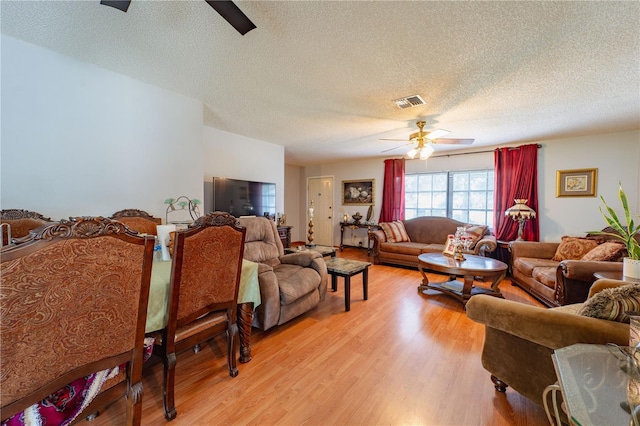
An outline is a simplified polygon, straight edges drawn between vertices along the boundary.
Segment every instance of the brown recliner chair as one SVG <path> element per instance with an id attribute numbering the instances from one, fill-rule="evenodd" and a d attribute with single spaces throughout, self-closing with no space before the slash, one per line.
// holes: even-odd
<path id="1" fill-rule="evenodd" d="M 555 349 L 572 345 L 576 343 L 602 344 L 613 343 L 624 346 L 628 345 L 629 337 L 629 324 L 577 315 L 581 303 L 563 306 L 549 309 L 483 295 L 471 297 L 465 308 L 468 318 L 485 325 L 485 340 L 482 353 L 482 366 L 491 373 L 491 378 L 497 391 L 506 392 L 507 385 L 539 405 L 543 405 L 543 392 L 547 386 L 555 383 L 557 379 L 551 356 Z M 589 297 L 606 288 L 629 284 L 628 282 L 601 279 L 595 282 L 590 290 Z"/>
<path id="2" fill-rule="evenodd" d="M 244 258 L 251 261 L 258 263 L 258 275 L 261 297 L 261 303 L 256 309 L 253 321 L 253 325 L 263 330 L 282 324 L 296 317 L 318 305 L 325 298 L 327 289 L 327 272 L 326 265 L 321 254 L 314 251 L 307 251 L 285 255 L 283 246 L 278 233 L 275 223 L 263 217 L 239 218 L 240 224 L 246 228 Z"/>

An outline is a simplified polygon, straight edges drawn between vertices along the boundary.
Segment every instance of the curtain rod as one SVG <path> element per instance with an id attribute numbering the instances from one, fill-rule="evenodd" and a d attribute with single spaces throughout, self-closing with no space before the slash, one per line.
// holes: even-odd
<path id="1" fill-rule="evenodd" d="M 471 152 L 461 153 L 446 154 L 438 155 L 431 156 L 430 158 L 449 157 L 451 156 L 466 155 L 482 153 L 488 153 L 493 152 L 496 150 L 494 149 L 492 150 L 488 150 Z M 542 144 L 537 144 L 537 149 L 542 148 Z M 519 149 L 519 147 L 509 147 L 509 149 Z M 500 148 L 495 148 L 498 149 Z"/>

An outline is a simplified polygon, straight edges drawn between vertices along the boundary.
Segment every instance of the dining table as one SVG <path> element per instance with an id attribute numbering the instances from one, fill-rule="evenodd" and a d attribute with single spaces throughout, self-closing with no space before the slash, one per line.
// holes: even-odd
<path id="1" fill-rule="evenodd" d="M 254 309 L 260 305 L 261 299 L 258 278 L 258 264 L 243 258 L 238 296 L 237 322 L 239 331 L 240 351 L 240 362 L 245 363 L 251 360 L 251 331 Z M 170 287 L 172 260 L 154 260 L 152 265 L 151 280 L 145 332 L 149 333 L 160 330 L 166 327 L 168 318 L 169 292 Z"/>

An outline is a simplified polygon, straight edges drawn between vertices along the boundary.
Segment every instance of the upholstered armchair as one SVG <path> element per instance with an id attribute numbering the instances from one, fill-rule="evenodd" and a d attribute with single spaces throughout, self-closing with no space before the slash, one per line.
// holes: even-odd
<path id="1" fill-rule="evenodd" d="M 543 405 L 543 392 L 548 385 L 554 384 L 557 380 L 551 356 L 554 350 L 577 343 L 602 344 L 613 343 L 626 346 L 629 340 L 629 324 L 579 315 L 578 311 L 584 305 L 580 303 L 548 309 L 484 295 L 479 295 L 471 298 L 466 306 L 467 316 L 471 319 L 485 325 L 485 340 L 481 358 L 483 367 L 490 373 L 496 390 L 505 392 L 508 386 L 539 405 Z M 589 299 L 606 288 L 619 287 L 630 283 L 621 281 L 600 279 L 590 288 Z"/>
<path id="2" fill-rule="evenodd" d="M 2 283 L 0 288 L 0 358 L 2 365 L 0 380 L 0 420 L 5 420 L 26 410 L 31 413 L 33 424 L 60 424 L 92 414 L 121 397 L 126 397 L 127 425 L 139 425 L 142 407 L 142 378 L 143 346 L 150 281 L 154 241 L 153 237 L 140 237 L 127 230 L 123 224 L 100 218 L 85 217 L 62 221 L 40 228 L 31 235 L 31 240 L 3 248 L 0 252 Z"/>
<path id="3" fill-rule="evenodd" d="M 327 274 L 326 265 L 321 254 L 314 251 L 306 251 L 297 253 L 285 254 L 275 223 L 263 217 L 239 218 L 240 224 L 246 228 L 244 259 L 259 263 L 258 270 L 258 275 L 261 297 L 261 303 L 257 308 L 254 316 L 253 325 L 263 330 L 282 324 L 308 311 L 316 306 L 325 298 L 327 289 Z"/>
<path id="4" fill-rule="evenodd" d="M 41 226 L 52 223 L 51 219 L 33 211 L 18 209 L 5 209 L 0 211 L 0 224 L 2 224 L 2 238 L 0 246 L 4 246 L 9 244 L 18 243 L 23 239 L 29 236 L 29 232 Z"/>

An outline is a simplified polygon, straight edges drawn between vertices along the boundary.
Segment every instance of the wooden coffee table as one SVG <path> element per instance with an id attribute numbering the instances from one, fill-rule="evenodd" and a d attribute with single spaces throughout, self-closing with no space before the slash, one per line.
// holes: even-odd
<path id="1" fill-rule="evenodd" d="M 465 261 L 456 261 L 450 256 L 446 256 L 440 253 L 426 253 L 418 256 L 418 267 L 423 277 L 422 284 L 418 286 L 418 292 L 422 293 L 426 290 L 436 290 L 452 296 L 459 300 L 464 304 L 475 294 L 486 294 L 498 297 L 503 297 L 498 287 L 501 281 L 506 276 L 507 265 L 499 260 L 480 256 L 465 254 Z M 430 283 L 425 271 L 426 270 L 449 274 L 449 280 L 444 282 Z M 480 277 L 492 280 L 490 288 L 480 287 L 474 284 L 475 277 Z M 458 281 L 456 277 L 463 277 L 463 282 Z"/>

